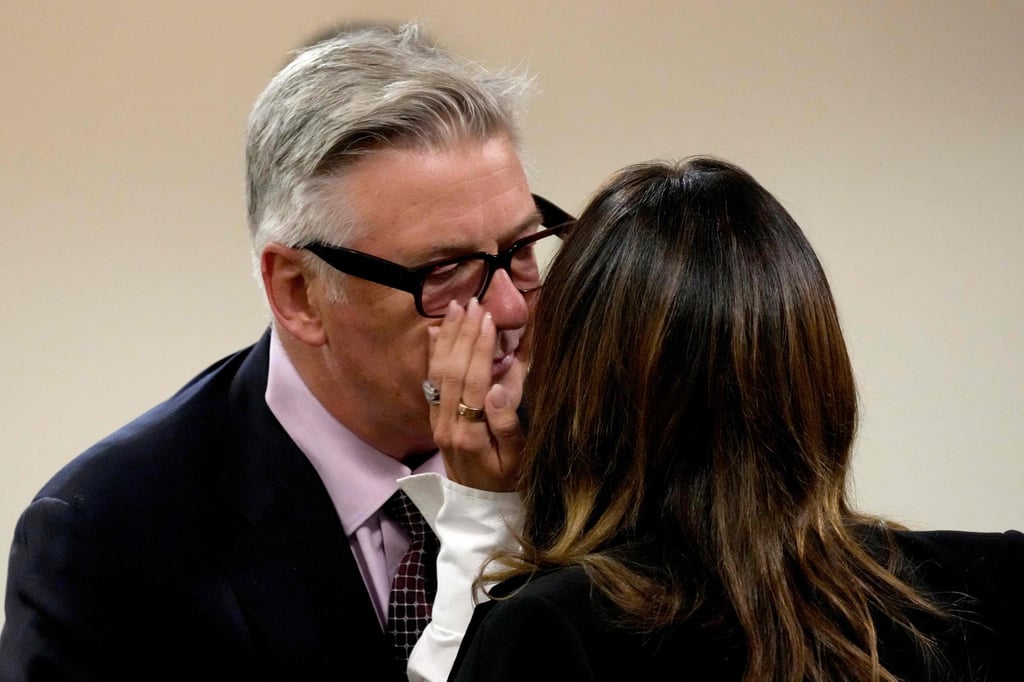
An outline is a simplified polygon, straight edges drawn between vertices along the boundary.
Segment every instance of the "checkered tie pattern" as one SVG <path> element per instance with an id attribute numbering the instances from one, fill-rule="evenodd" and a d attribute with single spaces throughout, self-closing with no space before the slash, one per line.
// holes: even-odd
<path id="1" fill-rule="evenodd" d="M 403 668 L 415 644 L 430 620 L 432 603 L 436 590 L 436 559 L 439 546 L 438 540 L 414 504 L 402 490 L 398 490 L 382 507 L 389 516 L 402 526 L 410 538 L 410 544 L 398 567 L 392 585 L 387 622 L 387 631 L 394 645 L 396 658 Z"/>

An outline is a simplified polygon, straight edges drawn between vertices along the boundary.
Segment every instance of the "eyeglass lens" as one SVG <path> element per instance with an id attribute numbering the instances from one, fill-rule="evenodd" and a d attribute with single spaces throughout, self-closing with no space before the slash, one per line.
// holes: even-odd
<path id="1" fill-rule="evenodd" d="M 427 315 L 442 315 L 449 302 L 453 299 L 461 305 L 466 305 L 472 297 L 485 295 L 482 289 L 488 277 L 488 261 L 481 257 L 475 257 L 452 263 L 439 265 L 424 278 L 421 293 L 421 306 Z M 524 293 L 537 289 L 542 285 L 548 264 L 561 243 L 562 239 L 552 239 L 556 234 L 549 234 L 532 242 L 522 245 L 511 253 L 503 254 L 507 259 L 495 264 L 494 268 L 505 267 L 514 285 Z"/>

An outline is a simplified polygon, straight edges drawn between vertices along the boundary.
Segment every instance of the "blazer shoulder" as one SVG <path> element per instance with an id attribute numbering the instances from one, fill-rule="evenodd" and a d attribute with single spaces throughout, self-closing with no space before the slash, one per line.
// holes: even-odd
<path id="1" fill-rule="evenodd" d="M 257 427 L 270 412 L 262 399 L 266 384 L 266 361 L 260 359 L 261 347 L 267 347 L 270 339 L 264 338 L 258 343 L 223 358 L 196 375 L 170 397 L 129 422 L 93 445 L 63 466 L 37 493 L 33 500 L 51 498 L 68 501 L 88 515 L 110 516 L 111 520 L 129 515 L 135 510 L 152 507 L 151 500 L 178 496 L 183 500 L 196 499 L 197 483 L 207 487 L 222 477 L 219 471 L 234 434 Z M 233 398 L 243 383 L 246 396 L 240 400 Z"/>
<path id="2" fill-rule="evenodd" d="M 540 572 L 529 576 L 522 576 L 502 583 L 494 598 L 476 607 L 453 666 L 450 680 L 488 680 L 492 682 L 508 682 L 525 679 L 541 682 L 570 679 L 577 680 L 595 680 L 592 670 L 593 625 L 594 615 L 589 603 L 590 589 L 583 571 L 574 567 Z"/>
<path id="3" fill-rule="evenodd" d="M 524 574 L 509 579 L 491 588 L 490 594 L 499 601 L 512 595 L 525 591 L 529 596 L 542 598 L 546 595 L 551 595 L 563 593 L 569 590 L 585 588 L 589 591 L 589 581 L 582 567 L 577 566 L 544 569 L 532 574 Z"/>
<path id="4" fill-rule="evenodd" d="M 894 536 L 901 555 L 920 566 L 952 571 L 965 570 L 997 570 L 1001 567 L 1015 567 L 1019 569 L 1024 561 L 1024 533 L 1015 529 L 1000 532 L 979 532 L 952 530 L 910 531 L 895 531 Z"/>
<path id="5" fill-rule="evenodd" d="M 1019 647 L 1024 638 L 1024 579 L 1024 534 L 1017 530 L 998 532 L 978 532 L 947 530 L 927 531 L 895 531 L 893 537 L 899 558 L 899 574 L 924 592 L 944 610 L 949 618 L 940 620 L 923 619 L 924 630 L 934 634 L 941 657 L 951 669 L 961 671 L 965 679 L 1024 679 L 1024 663 L 1019 655 Z M 898 665 L 918 665 L 919 656 L 913 647 L 895 645 L 894 641 L 887 641 L 890 662 Z"/>

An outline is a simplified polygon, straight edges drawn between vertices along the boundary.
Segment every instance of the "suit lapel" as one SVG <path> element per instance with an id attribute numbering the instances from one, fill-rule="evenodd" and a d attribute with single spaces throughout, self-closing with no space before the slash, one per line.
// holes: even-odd
<path id="1" fill-rule="evenodd" d="M 227 446 L 223 488 L 240 514 L 239 527 L 233 543 L 225 549 L 225 570 L 246 615 L 296 679 L 328 673 L 335 677 L 341 670 L 355 679 L 388 679 L 392 671 L 382 670 L 381 662 L 390 659 L 389 649 L 335 509 L 314 468 L 280 426 L 265 403 L 269 337 L 265 336 L 240 368 L 231 388 L 226 424 L 233 434 Z"/>

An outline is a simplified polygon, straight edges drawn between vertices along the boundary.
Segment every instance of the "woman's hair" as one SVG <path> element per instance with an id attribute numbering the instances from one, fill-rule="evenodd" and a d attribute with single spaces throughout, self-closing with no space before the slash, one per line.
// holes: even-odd
<path id="1" fill-rule="evenodd" d="M 911 625 L 910 613 L 939 611 L 872 557 L 864 545 L 865 529 L 874 525 L 884 535 L 882 521 L 853 513 L 846 498 L 846 479 L 857 420 L 855 382 L 828 281 L 810 244 L 783 206 L 743 170 L 717 159 L 700 157 L 677 164 L 656 162 L 631 166 L 618 173 L 592 199 L 552 265 L 533 320 L 534 355 L 526 386 L 529 432 L 520 486 L 526 504 L 522 548 L 486 577 L 495 580 L 554 566 L 580 565 L 631 625 L 650 630 L 685 621 L 708 629 L 732 626 L 747 649 L 746 680 L 893 679 L 879 664 L 873 613 L 888 617 L 926 649 L 929 641 Z"/>

